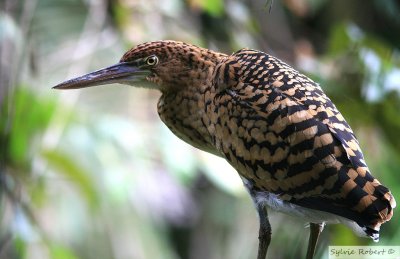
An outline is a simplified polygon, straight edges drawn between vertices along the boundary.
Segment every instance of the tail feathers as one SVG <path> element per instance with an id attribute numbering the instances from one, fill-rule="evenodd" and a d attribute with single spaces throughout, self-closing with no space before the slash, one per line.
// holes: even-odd
<path id="1" fill-rule="evenodd" d="M 392 218 L 393 214 L 393 210 L 396 206 L 396 202 L 393 196 L 389 190 L 385 187 L 381 185 L 380 185 L 375 188 L 374 196 L 378 199 L 370 205 L 375 207 L 374 208 L 378 215 L 378 221 L 379 223 L 383 223 L 390 220 Z"/>
<path id="2" fill-rule="evenodd" d="M 393 215 L 393 210 L 396 206 L 396 202 L 393 195 L 389 192 L 388 192 L 384 194 L 384 199 L 386 199 L 389 203 L 391 209 L 387 214 L 386 221 L 390 220 Z"/>
<path id="3" fill-rule="evenodd" d="M 333 201 L 328 198 L 314 197 L 304 198 L 300 200 L 290 201 L 297 205 L 308 208 L 328 212 L 337 215 L 349 220 L 350 224 L 347 224 L 357 235 L 371 238 L 375 242 L 379 242 L 379 233 L 381 225 L 392 218 L 393 214 L 393 209 L 397 206 L 393 196 L 387 188 L 381 185 L 377 185 L 374 190 L 374 192 L 366 196 L 363 200 L 362 204 L 356 205 L 357 209 L 348 204 L 346 199 Z M 341 222 L 346 223 L 346 221 Z"/>
<path id="4" fill-rule="evenodd" d="M 367 236 L 371 238 L 374 242 L 379 242 L 380 235 L 379 234 L 379 229 L 377 230 L 368 226 L 364 226 L 366 227 L 362 227 L 363 230 Z M 379 224 L 379 226 L 378 229 L 380 226 Z"/>
<path id="5" fill-rule="evenodd" d="M 367 226 L 361 226 L 367 236 L 373 239 L 374 243 L 379 241 L 379 234 L 380 226 L 391 219 L 393 215 L 393 210 L 396 206 L 396 202 L 393 196 L 388 189 L 384 188 L 378 190 L 377 195 L 378 199 L 370 205 L 371 209 L 375 210 L 376 219 L 374 223 Z"/>

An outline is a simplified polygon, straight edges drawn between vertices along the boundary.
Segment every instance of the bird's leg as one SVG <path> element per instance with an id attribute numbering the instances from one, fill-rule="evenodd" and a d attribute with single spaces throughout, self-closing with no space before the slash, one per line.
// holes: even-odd
<path id="1" fill-rule="evenodd" d="M 267 254 L 268 249 L 271 239 L 271 226 L 269 221 L 268 216 L 267 208 L 262 204 L 257 204 L 257 209 L 259 216 L 260 223 L 259 230 L 259 243 L 258 254 L 257 259 L 265 259 Z"/>
<path id="2" fill-rule="evenodd" d="M 324 227 L 324 223 L 310 223 L 310 231 L 309 242 L 307 252 L 306 259 L 312 259 L 315 253 L 316 247 L 320 233 L 321 233 Z"/>

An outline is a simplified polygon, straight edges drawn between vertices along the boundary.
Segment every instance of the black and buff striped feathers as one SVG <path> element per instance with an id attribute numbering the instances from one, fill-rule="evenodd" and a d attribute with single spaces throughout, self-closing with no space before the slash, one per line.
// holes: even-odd
<path id="1" fill-rule="evenodd" d="M 229 56 L 183 43 L 171 41 L 161 41 L 141 44 L 123 56 L 123 61 L 136 59 L 148 55 L 159 55 L 161 65 L 163 60 L 174 67 L 159 66 L 160 74 L 155 67 L 154 76 L 148 79 L 158 83 L 163 94 L 159 102 L 158 109 L 161 119 L 177 136 L 194 146 L 225 158 L 251 185 L 254 190 L 276 194 L 279 199 L 307 208 L 323 211 L 346 218 L 357 223 L 367 235 L 377 240 L 380 225 L 392 217 L 395 201 L 388 189 L 372 176 L 365 162 L 357 140 L 350 127 L 335 106 L 316 83 L 276 58 L 259 51 L 244 49 Z"/>
<path id="2" fill-rule="evenodd" d="M 241 50 L 224 60 L 216 69 L 216 81 L 220 80 L 216 87 L 220 90 L 213 100 L 216 121 L 214 123 L 222 126 L 216 127 L 216 146 L 219 146 L 224 155 L 243 177 L 250 181 L 255 191 L 265 191 L 275 193 L 278 198 L 303 207 L 328 212 L 355 221 L 367 235 L 377 241 L 380 225 L 392 218 L 395 201 L 389 190 L 370 174 L 357 140 L 352 130 L 335 106 L 316 83 L 281 61 L 262 52 L 251 50 Z"/>

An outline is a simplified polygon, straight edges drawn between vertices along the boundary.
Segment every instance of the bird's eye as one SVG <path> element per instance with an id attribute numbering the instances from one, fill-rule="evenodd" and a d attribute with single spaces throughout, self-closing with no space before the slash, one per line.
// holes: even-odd
<path id="1" fill-rule="evenodd" d="M 158 64 L 158 58 L 155 56 L 151 56 L 147 58 L 146 61 L 147 65 L 152 66 L 153 66 L 157 64 Z"/>

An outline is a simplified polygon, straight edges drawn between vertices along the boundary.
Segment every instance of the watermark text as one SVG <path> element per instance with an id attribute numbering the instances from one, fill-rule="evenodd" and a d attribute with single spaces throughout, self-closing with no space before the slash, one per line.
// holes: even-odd
<path id="1" fill-rule="evenodd" d="M 400 259 L 400 246 L 329 246 L 329 259 Z"/>

